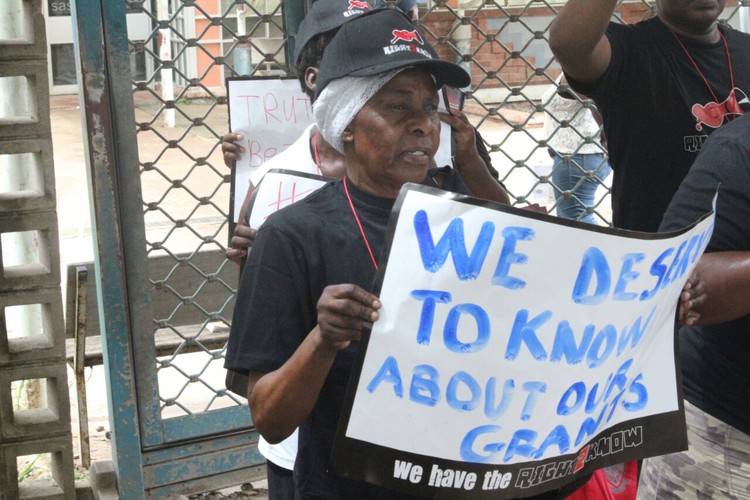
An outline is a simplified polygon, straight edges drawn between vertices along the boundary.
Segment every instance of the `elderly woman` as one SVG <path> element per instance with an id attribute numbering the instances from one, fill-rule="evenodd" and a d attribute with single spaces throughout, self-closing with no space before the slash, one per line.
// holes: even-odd
<path id="1" fill-rule="evenodd" d="M 343 26 L 326 50 L 318 78 L 318 97 L 315 104 L 315 119 L 325 140 L 345 155 L 346 178 L 332 182 L 301 201 L 270 216 L 259 231 L 240 284 L 227 354 L 226 368 L 249 373 L 248 399 L 256 428 L 270 442 L 280 442 L 299 427 L 299 450 L 295 466 L 295 482 L 301 498 L 395 498 L 394 493 L 365 483 L 332 476 L 326 470 L 348 380 L 365 323 L 377 321 L 380 301 L 368 291 L 372 287 L 391 209 L 402 185 L 407 182 L 429 182 L 466 192 L 455 171 L 442 172 L 440 179 L 430 176 L 431 163 L 439 143 L 438 89 L 443 83 L 460 88 L 469 84 L 469 75 L 457 65 L 441 60 L 401 12 L 386 9 L 364 14 Z"/>
<path id="2" fill-rule="evenodd" d="M 259 231 L 240 284 L 227 357 L 227 368 L 250 373 L 248 398 L 255 425 L 268 442 L 279 442 L 300 426 L 299 449 L 294 475 L 301 497 L 365 497 L 382 494 L 381 488 L 334 477 L 325 472 L 350 372 L 364 323 L 378 320 L 379 299 L 367 291 L 372 286 L 391 208 L 403 183 L 433 181 L 428 172 L 439 143 L 438 86 L 444 83 L 457 87 L 469 85 L 469 76 L 459 66 L 441 60 L 402 13 L 387 9 L 365 14 L 345 25 L 327 48 L 320 70 L 315 116 L 324 139 L 345 155 L 347 177 L 331 183 L 305 199 L 271 216 Z M 447 178 L 434 181 L 464 192 L 461 181 L 450 171 Z"/>

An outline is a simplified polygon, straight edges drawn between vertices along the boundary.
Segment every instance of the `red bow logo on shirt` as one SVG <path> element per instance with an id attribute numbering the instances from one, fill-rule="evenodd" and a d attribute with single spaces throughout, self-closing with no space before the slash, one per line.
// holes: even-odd
<path id="1" fill-rule="evenodd" d="M 735 87 L 731 91 L 727 99 L 720 103 L 710 102 L 705 105 L 698 104 L 694 104 L 691 109 L 692 113 L 696 120 L 696 130 L 701 131 L 704 125 L 713 128 L 717 128 L 721 126 L 727 118 L 731 119 L 746 112 L 741 105 L 750 106 L 750 101 L 743 91 Z"/>

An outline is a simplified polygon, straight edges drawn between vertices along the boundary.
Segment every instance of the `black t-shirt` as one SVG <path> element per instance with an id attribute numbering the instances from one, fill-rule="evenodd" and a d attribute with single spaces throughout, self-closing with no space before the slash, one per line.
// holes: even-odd
<path id="1" fill-rule="evenodd" d="M 704 106 L 717 101 L 721 103 L 727 99 L 732 89 L 730 70 L 723 40 L 713 44 L 703 44 L 684 38 L 680 39 L 711 87 L 714 96 L 674 36 L 656 17 L 633 25 L 610 23 L 607 32 L 612 48 L 612 60 L 601 81 L 594 85 L 584 85 L 569 77 L 569 82 L 574 89 L 593 98 L 602 115 L 613 173 L 612 196 L 614 226 L 621 228 L 653 232 L 657 230 L 665 210 L 708 135 L 720 124 L 700 122 L 693 114 L 694 105 L 699 117 Z M 731 72 L 738 102 L 742 101 L 743 95 L 750 96 L 750 35 L 721 26 L 731 57 Z M 746 113 L 750 111 L 750 101 L 740 105 Z"/>
<path id="2" fill-rule="evenodd" d="M 367 290 L 372 289 L 375 269 L 346 198 L 341 180 L 328 184 L 303 200 L 270 216 L 260 229 L 244 269 L 237 297 L 225 367 L 241 372 L 252 371 L 268 372 L 279 368 L 294 352 L 317 323 L 316 304 L 324 288 L 330 284 L 353 283 Z M 298 455 L 295 470 L 298 491 L 305 497 L 355 495 L 372 496 L 371 486 L 361 483 L 353 483 L 329 475 L 325 472 L 351 368 L 359 344 L 353 342 L 348 348 L 338 353 L 310 417 L 300 426 Z M 349 190 L 365 233 L 375 255 L 379 255 L 393 201 L 373 196 L 359 190 L 349 181 Z"/>
<path id="3" fill-rule="evenodd" d="M 687 226 L 709 211 L 716 188 L 720 183 L 714 231 L 706 251 L 750 251 L 750 115 L 746 115 L 723 127 L 712 135 L 676 194 L 665 215 L 661 230 L 675 230 Z M 685 398 L 695 406 L 750 435 L 750 364 L 747 357 L 750 352 L 750 315 L 726 323 L 700 327 L 682 327 L 679 340 Z"/>
<path id="4" fill-rule="evenodd" d="M 242 373 L 251 371 L 270 372 L 282 366 L 317 323 L 316 304 L 324 288 L 331 284 L 352 283 L 371 291 L 376 272 L 340 180 L 328 184 L 304 199 L 270 216 L 259 230 L 246 264 L 238 291 L 225 363 L 226 368 Z M 359 344 L 353 341 L 348 348 L 338 353 L 311 414 L 300 427 L 297 458 L 294 472 L 297 489 L 302 498 L 400 499 L 412 497 L 369 484 L 330 475 L 326 470 L 350 374 Z M 365 234 L 376 258 L 380 255 L 389 218 L 394 201 L 363 192 L 348 181 L 349 191 Z M 439 169 L 443 188 L 462 194 L 469 194 L 454 169 Z M 584 477 L 563 489 L 534 497 L 541 499 L 561 499 L 588 479 Z"/>

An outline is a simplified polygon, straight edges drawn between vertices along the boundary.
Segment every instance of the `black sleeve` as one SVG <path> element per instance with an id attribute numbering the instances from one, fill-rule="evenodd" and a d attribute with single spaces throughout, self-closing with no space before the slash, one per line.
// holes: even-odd
<path id="1" fill-rule="evenodd" d="M 271 226 L 270 219 L 259 230 L 242 275 L 237 295 L 226 354 L 225 368 L 242 373 L 253 371 L 268 372 L 279 368 L 295 351 L 312 327 L 310 322 L 315 320 L 306 306 L 308 292 L 301 277 L 306 275 L 303 253 L 296 241 L 277 227 Z"/>
<path id="2" fill-rule="evenodd" d="M 750 158 L 750 147 L 743 143 L 742 136 L 723 134 L 721 130 L 708 140 L 671 202 L 660 227 L 661 231 L 677 230 L 688 226 L 712 209 L 712 201 L 718 188 L 715 228 L 707 251 L 750 250 Z"/>

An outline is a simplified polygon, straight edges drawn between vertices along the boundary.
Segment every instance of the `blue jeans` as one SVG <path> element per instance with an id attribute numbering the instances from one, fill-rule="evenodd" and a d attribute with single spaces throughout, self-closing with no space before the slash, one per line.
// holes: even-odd
<path id="1" fill-rule="evenodd" d="M 557 216 L 569 219 L 577 220 L 593 224 L 597 223 L 593 215 L 595 200 L 595 195 L 597 188 L 610 173 L 611 168 L 605 154 L 598 154 L 553 155 L 552 181 L 555 199 Z"/>

